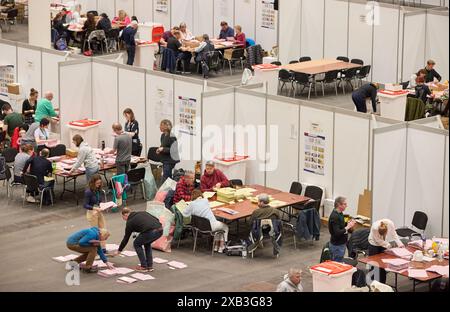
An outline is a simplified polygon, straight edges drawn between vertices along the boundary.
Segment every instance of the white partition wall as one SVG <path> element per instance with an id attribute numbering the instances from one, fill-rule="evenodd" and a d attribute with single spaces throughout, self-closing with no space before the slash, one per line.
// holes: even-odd
<path id="1" fill-rule="evenodd" d="M 410 225 L 414 214 L 417 211 L 425 212 L 428 216 L 428 222 L 426 232 L 427 237 L 442 236 L 442 221 L 443 199 L 444 197 L 442 185 L 445 174 L 445 146 L 448 135 L 439 134 L 441 131 L 428 128 L 429 127 L 410 124 L 408 129 L 407 146 L 406 188 L 405 205 L 405 225 Z"/>
<path id="2" fill-rule="evenodd" d="M 147 72 L 146 77 L 146 111 L 147 115 L 146 117 L 147 123 L 147 148 L 160 146 L 160 140 L 161 134 L 159 126 L 162 120 L 167 119 L 174 123 L 174 81 L 172 75 L 155 72 Z"/>
<path id="3" fill-rule="evenodd" d="M 449 16 L 448 11 L 445 12 L 429 10 L 427 13 L 426 24 L 426 48 L 425 55 L 426 59 L 432 59 L 436 61 L 437 65 L 436 68 L 444 80 L 449 78 L 449 40 Z"/>
<path id="4" fill-rule="evenodd" d="M 341 196 L 345 196 L 348 202 L 348 206 L 347 210 L 350 215 L 357 215 L 359 195 L 364 193 L 364 190 L 369 189 L 369 155 L 370 119 L 358 114 L 352 115 L 348 113 L 335 113 L 334 153 L 334 172 L 333 177 L 334 193 L 334 197 Z"/>
<path id="5" fill-rule="evenodd" d="M 42 90 L 41 70 L 42 66 L 41 59 L 41 49 L 39 48 L 23 44 L 19 44 L 17 50 L 17 58 L 18 62 L 17 75 L 17 79 L 20 83 L 24 94 L 28 94 L 31 88 Z"/>
<path id="6" fill-rule="evenodd" d="M 62 52 L 48 50 L 47 52 L 42 51 L 42 90 L 39 90 L 42 96 L 46 91 L 52 91 L 54 95 L 53 103 L 54 107 L 59 107 L 59 93 L 58 70 L 58 63 L 63 62 L 66 60 L 65 54 Z M 25 90 L 26 93 L 29 90 Z"/>
<path id="7" fill-rule="evenodd" d="M 171 25 L 171 8 L 170 1 L 167 1 L 167 6 L 163 6 L 163 7 L 158 5 L 158 0 L 152 0 L 153 2 L 153 22 L 163 24 L 166 29 L 168 29 L 175 25 Z"/>
<path id="8" fill-rule="evenodd" d="M 145 0 L 134 0 L 134 8 L 135 14 L 139 21 L 142 22 L 152 22 L 153 20 L 153 1 Z"/>
<path id="9" fill-rule="evenodd" d="M 251 38 L 255 39 L 256 35 L 256 14 L 255 16 L 256 8 L 256 2 L 261 1 L 253 0 L 235 0 L 234 15 L 234 24 L 242 27 L 244 33 L 245 33 L 247 38 Z"/>
<path id="10" fill-rule="evenodd" d="M 298 181 L 299 120 L 300 107 L 298 101 L 281 101 L 276 98 L 269 97 L 267 105 L 267 141 L 266 186 L 278 189 L 285 191 L 289 191 L 292 182 Z"/>
<path id="11" fill-rule="evenodd" d="M 192 27 L 194 18 L 193 4 L 193 0 L 171 0 L 172 6 L 171 17 L 171 21 L 172 25 L 180 25 L 181 22 L 185 22 L 188 26 L 188 27 Z"/>
<path id="12" fill-rule="evenodd" d="M 59 71 L 60 93 L 59 98 L 60 106 L 61 142 L 67 146 L 71 146 L 71 140 L 68 125 L 71 121 L 79 120 L 85 118 L 92 118 L 92 89 L 91 60 L 88 59 L 84 60 L 71 61 L 59 64 Z"/>
<path id="13" fill-rule="evenodd" d="M 280 20 L 280 24 L 279 39 L 280 43 L 279 48 L 279 60 L 284 64 L 288 63 L 292 60 L 298 59 L 300 55 L 300 50 L 301 10 L 302 0 L 280 0 L 279 8 Z"/>
<path id="14" fill-rule="evenodd" d="M 405 226 L 405 189 L 406 183 L 405 179 L 406 171 L 406 161 L 407 147 L 406 143 L 407 133 L 407 124 L 400 124 L 384 128 L 374 129 L 373 150 L 373 164 L 372 185 L 373 189 L 372 200 L 372 220 L 379 220 L 385 218 L 389 218 L 395 223 L 397 227 Z"/>
<path id="15" fill-rule="evenodd" d="M 17 73 L 17 50 L 16 43 L 14 42 L 3 40 L 0 39 L 0 66 L 8 65 L 12 65 L 16 68 L 15 69 Z"/>
<path id="16" fill-rule="evenodd" d="M 214 14 L 213 13 L 214 21 L 214 32 L 212 37 L 216 37 L 219 35 L 221 27 L 220 24 L 222 21 L 226 21 L 232 28 L 234 24 L 234 0 L 212 0 L 214 4 L 213 10 Z"/>
<path id="17" fill-rule="evenodd" d="M 97 9 L 99 14 L 106 13 L 109 17 L 112 20 L 117 14 L 115 6 L 115 1 L 109 0 L 97 0 Z M 145 0 L 147 1 L 149 0 Z"/>
<path id="18" fill-rule="evenodd" d="M 99 141 L 105 141 L 107 147 L 112 147 L 113 145 L 114 139 L 112 135 L 112 124 L 119 121 L 122 121 L 118 114 L 119 110 L 118 103 L 118 69 L 116 65 L 111 63 L 97 60 L 94 60 L 92 65 L 93 97 L 93 118 L 97 120 L 101 120 L 99 131 Z"/>
<path id="19" fill-rule="evenodd" d="M 449 238 L 449 138 L 447 135 L 446 140 L 446 145 L 445 152 L 446 150 L 445 161 L 445 166 L 444 170 L 445 174 L 444 179 L 444 193 L 443 216 L 442 220 L 443 224 L 443 237 Z"/>
<path id="20" fill-rule="evenodd" d="M 325 0 L 303 0 L 302 3 L 301 28 L 301 54 L 297 58 L 301 56 L 309 56 L 313 59 L 319 59 L 323 58 L 323 49 L 324 23 L 325 25 L 324 16 L 324 6 Z"/>
<path id="21" fill-rule="evenodd" d="M 265 185 L 265 173 L 266 131 L 266 100 L 265 95 L 252 91 L 241 89 L 237 89 L 236 93 L 235 112 L 235 116 L 236 134 L 235 138 L 236 152 L 239 155 L 245 155 L 251 157 L 247 164 L 246 179 L 245 184 L 256 184 Z"/>
<path id="22" fill-rule="evenodd" d="M 333 0 L 325 0 L 325 19 L 324 40 L 324 57 L 331 59 L 335 58 L 338 56 L 347 56 L 348 52 L 347 50 L 348 30 L 348 18 L 349 4 L 347 1 Z M 320 11 L 314 14 L 320 15 Z"/>
<path id="23" fill-rule="evenodd" d="M 193 0 L 193 4 L 194 8 L 193 10 L 194 14 L 193 23 L 191 31 L 196 35 L 209 34 L 212 36 L 214 35 L 214 25 L 215 19 L 214 21 L 213 7 L 214 3 L 210 0 Z"/>
<path id="24" fill-rule="evenodd" d="M 365 3 L 360 3 L 350 2 L 349 6 L 349 37 L 348 41 L 349 47 L 349 53 L 350 58 L 355 58 L 362 59 L 365 64 L 372 64 L 372 33 L 373 27 L 366 18 L 368 11 Z"/>
<path id="25" fill-rule="evenodd" d="M 327 198 L 331 197 L 333 193 L 333 146 L 334 136 L 334 114 L 332 110 L 327 111 L 325 107 L 321 109 L 316 109 L 304 102 L 300 112 L 300 134 L 299 177 L 299 181 L 323 187 Z"/>
<path id="26" fill-rule="evenodd" d="M 129 16 L 131 18 L 134 14 L 134 0 L 115 0 L 115 5 L 116 11 L 120 10 L 124 10 Z"/>
<path id="27" fill-rule="evenodd" d="M 139 128 L 140 132 L 139 134 L 141 142 L 143 146 L 143 151 L 147 151 L 146 142 L 146 125 L 145 120 L 146 112 L 145 99 L 146 95 L 145 88 L 145 70 L 133 68 L 123 65 L 118 65 L 119 70 L 118 77 L 119 75 L 118 100 L 118 118 L 120 123 L 124 126 L 125 122 L 123 115 L 123 111 L 127 108 L 131 108 L 135 115 L 136 119 L 139 123 Z"/>
<path id="28" fill-rule="evenodd" d="M 265 6 L 270 6 L 270 10 L 274 9 L 273 8 L 273 4 L 270 4 L 271 1 L 267 0 L 260 0 L 256 2 L 256 30 L 255 39 L 257 43 L 261 45 L 263 49 L 267 51 L 271 51 L 273 47 L 278 45 L 278 11 L 274 11 L 274 15 L 268 18 L 265 10 Z M 263 20 L 269 18 L 273 20 L 273 26 L 267 26 L 263 25 Z"/>
<path id="29" fill-rule="evenodd" d="M 411 12 L 404 15 L 403 39 L 402 52 L 403 56 L 402 61 L 402 81 L 408 81 L 412 75 L 418 71 L 419 69 L 424 67 L 425 55 L 425 50 L 423 44 L 426 34 L 426 14 L 423 12 Z M 423 38 L 419 40 L 418 38 Z"/>

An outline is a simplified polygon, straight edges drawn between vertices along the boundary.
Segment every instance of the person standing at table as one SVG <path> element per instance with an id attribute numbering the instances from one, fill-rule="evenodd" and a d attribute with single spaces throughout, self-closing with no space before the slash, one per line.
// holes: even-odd
<path id="1" fill-rule="evenodd" d="M 133 243 L 136 252 L 140 261 L 140 265 L 135 268 L 136 271 L 145 273 L 154 271 L 153 266 L 152 247 L 152 243 L 160 238 L 163 234 L 163 227 L 157 218 L 145 211 L 137 212 L 132 212 L 127 208 L 122 209 L 122 219 L 126 222 L 125 235 L 115 255 L 117 255 L 121 253 L 127 245 L 132 233 L 139 233 Z"/>
<path id="2" fill-rule="evenodd" d="M 53 106 L 52 101 L 54 96 L 52 92 L 49 91 L 45 93 L 44 98 L 43 98 L 38 101 L 35 113 L 35 121 L 39 123 L 43 118 L 47 118 L 47 119 L 59 117 L 55 110 Z"/>
<path id="3" fill-rule="evenodd" d="M 22 113 L 24 117 L 24 123 L 28 125 L 30 125 L 35 122 L 34 121 L 34 117 L 33 116 L 37 107 L 38 91 L 33 88 L 30 91 L 30 93 L 29 98 L 25 100 L 24 101 L 22 105 Z"/>
<path id="4" fill-rule="evenodd" d="M 434 68 L 436 64 L 437 63 L 433 60 L 428 60 L 425 69 L 426 73 L 425 80 L 426 83 L 434 82 L 436 79 L 439 83 L 442 79 L 442 78 L 437 72 Z"/>
<path id="5" fill-rule="evenodd" d="M 404 248 L 404 246 L 396 232 L 396 228 L 394 224 L 391 220 L 387 219 L 383 219 L 377 221 L 373 223 L 371 228 L 368 240 L 369 242 L 368 255 L 372 256 L 383 253 L 386 250 L 392 248 L 391 242 L 395 242 L 396 246 L 400 248 Z M 379 279 L 376 279 L 381 283 L 386 283 L 386 271 L 383 269 L 379 269 Z M 374 266 L 370 269 L 373 270 Z"/>
<path id="6" fill-rule="evenodd" d="M 346 198 L 342 197 L 338 197 L 335 201 L 334 206 L 335 207 L 329 218 L 328 227 L 331 235 L 329 244 L 329 248 L 331 253 L 332 261 L 343 262 L 344 257 L 347 243 L 348 239 L 348 232 L 355 226 L 356 222 L 352 220 L 346 225 L 345 218 L 343 213 L 347 207 L 347 202 Z"/>
<path id="7" fill-rule="evenodd" d="M 118 16 L 115 17 L 112 22 L 114 24 L 118 24 L 122 26 L 128 26 L 131 22 L 131 20 L 127 13 L 123 10 L 119 10 L 118 12 Z"/>
<path id="8" fill-rule="evenodd" d="M 228 23 L 226 21 L 222 21 L 220 25 L 221 25 L 221 30 L 219 35 L 219 39 L 221 39 L 225 40 L 228 38 L 234 37 L 235 34 L 233 28 L 229 27 Z"/>
<path id="9" fill-rule="evenodd" d="M 122 35 L 122 39 L 125 43 L 128 57 L 127 61 L 127 65 L 133 66 L 135 58 L 136 51 L 136 47 L 135 36 L 137 32 L 138 27 L 138 23 L 135 21 L 133 21 L 123 30 Z"/>
<path id="10" fill-rule="evenodd" d="M 172 133 L 172 125 L 171 121 L 167 120 L 163 120 L 160 124 L 160 131 L 162 132 L 160 140 L 161 146 L 157 149 L 156 153 L 161 157 L 161 161 L 163 165 L 163 171 L 162 184 L 168 178 L 172 178 L 173 170 L 175 166 L 180 160 L 178 152 L 178 148 L 177 139 Z"/>
<path id="11" fill-rule="evenodd" d="M 124 132 L 122 127 L 119 123 L 115 123 L 112 127 L 115 136 L 113 148 L 112 153 L 116 155 L 116 159 L 117 175 L 125 174 L 129 171 L 132 153 L 132 140 L 130 136 L 125 132 Z"/>
<path id="12" fill-rule="evenodd" d="M 210 192 L 216 189 L 227 187 L 230 185 L 229 181 L 223 172 L 215 168 L 215 163 L 212 161 L 208 161 L 205 166 L 205 170 L 203 175 L 201 178 L 201 192 Z"/>
<path id="13" fill-rule="evenodd" d="M 140 157 L 141 155 L 142 149 L 142 145 L 139 136 L 139 124 L 135 117 L 133 110 L 129 108 L 128 108 L 124 110 L 123 114 L 126 119 L 125 127 L 125 131 L 132 139 L 132 155 L 135 156 Z"/>
<path id="14" fill-rule="evenodd" d="M 79 135 L 75 135 L 72 140 L 75 145 L 78 149 L 77 162 L 73 166 L 69 173 L 69 174 L 73 174 L 77 170 L 84 164 L 85 170 L 85 174 L 87 183 L 89 183 L 94 175 L 98 174 L 99 170 L 99 166 L 98 161 L 94 152 L 87 142 L 84 142 L 84 139 Z"/>
<path id="15" fill-rule="evenodd" d="M 367 113 L 367 110 L 366 99 L 371 98 L 373 113 L 377 113 L 377 100 L 378 88 L 378 84 L 374 83 L 370 83 L 365 85 L 354 91 L 352 95 L 352 99 L 355 105 L 358 112 Z"/>
<path id="16" fill-rule="evenodd" d="M 242 32 L 242 28 L 240 25 L 236 25 L 235 28 L 235 36 L 234 36 L 236 44 L 238 44 L 244 48 L 246 48 L 247 43 L 246 42 L 246 37 L 245 33 Z"/>

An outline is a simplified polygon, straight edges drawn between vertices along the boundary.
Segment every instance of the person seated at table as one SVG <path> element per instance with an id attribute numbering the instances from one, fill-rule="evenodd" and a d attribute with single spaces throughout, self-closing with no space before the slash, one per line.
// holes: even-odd
<path id="1" fill-rule="evenodd" d="M 123 10 L 119 10 L 118 12 L 118 16 L 115 17 L 112 22 L 114 24 L 118 24 L 122 26 L 128 26 L 131 22 L 131 20 L 127 13 Z"/>
<path id="2" fill-rule="evenodd" d="M 38 101 L 35 113 L 35 122 L 39 122 L 44 118 L 49 119 L 58 117 L 57 110 L 54 109 L 52 102 L 54 96 L 52 92 L 48 91 L 44 94 L 44 98 L 43 98 Z"/>
<path id="3" fill-rule="evenodd" d="M 210 223 L 212 231 L 224 231 L 223 237 L 219 240 L 217 240 L 213 243 L 215 244 L 214 249 L 217 252 L 222 253 L 225 248 L 225 245 L 228 241 L 228 237 L 229 227 L 225 224 L 217 220 L 212 211 L 208 200 L 203 198 L 201 190 L 196 189 L 192 193 L 192 201 L 182 213 L 184 217 L 197 216 L 203 218 L 208 219 Z"/>
<path id="4" fill-rule="evenodd" d="M 215 47 L 214 46 L 211 42 L 209 36 L 210 35 L 205 34 L 200 38 L 201 40 L 200 45 L 192 50 L 196 54 L 195 61 L 198 63 L 202 61 L 206 61 L 206 53 L 215 51 Z"/>
<path id="5" fill-rule="evenodd" d="M 179 27 L 178 26 L 174 26 L 173 28 L 169 30 L 164 32 L 160 40 L 160 46 L 165 47 L 166 49 L 169 38 L 175 37 L 174 36 L 174 32 L 176 31 L 180 31 Z"/>
<path id="6" fill-rule="evenodd" d="M 87 19 L 84 24 L 82 28 L 82 29 L 84 32 L 82 36 L 83 49 L 83 53 L 85 50 L 85 41 L 88 40 L 89 36 L 92 32 L 96 30 L 96 27 L 97 23 L 95 17 L 93 13 L 88 13 L 87 15 Z"/>
<path id="7" fill-rule="evenodd" d="M 284 280 L 277 286 L 276 292 L 303 292 L 303 288 L 301 283 L 302 277 L 302 270 L 293 268 L 291 268 L 288 273 L 284 276 Z"/>
<path id="8" fill-rule="evenodd" d="M 434 82 L 436 79 L 439 83 L 442 79 L 442 78 L 437 72 L 434 68 L 436 64 L 437 63 L 433 60 L 428 60 L 426 65 L 425 70 L 427 73 L 425 78 L 425 82 L 427 83 Z"/>
<path id="9" fill-rule="evenodd" d="M 246 38 L 246 37 L 245 33 L 242 32 L 242 28 L 240 25 L 236 25 L 234 29 L 235 29 L 235 34 L 234 39 L 235 37 L 235 43 L 238 44 L 244 48 L 246 48 L 247 43 Z"/>
<path id="10" fill-rule="evenodd" d="M 65 20 L 70 24 L 80 24 L 81 22 L 81 12 L 82 8 L 81 4 L 77 4 L 74 9 L 71 13 L 70 20 Z"/>
<path id="11" fill-rule="evenodd" d="M 70 36 L 68 29 L 68 28 L 65 24 L 65 13 L 61 12 L 59 12 L 54 18 L 52 22 L 52 27 L 56 30 L 58 34 L 58 38 L 55 38 L 55 42 L 61 38 L 63 38 L 67 40 L 69 40 Z"/>
<path id="12" fill-rule="evenodd" d="M 106 13 L 102 13 L 97 23 L 96 29 L 99 30 L 104 30 L 106 35 L 112 28 L 112 25 L 110 20 L 107 14 Z"/>
<path id="13" fill-rule="evenodd" d="M 269 205 L 270 201 L 269 195 L 265 194 L 259 194 L 261 195 L 257 196 L 258 202 L 258 209 L 256 209 L 253 213 L 251 217 L 251 223 L 256 220 L 271 219 L 276 219 L 280 220 L 281 218 L 281 211 L 278 209 L 274 208 Z"/>
<path id="14" fill-rule="evenodd" d="M 377 100 L 378 88 L 378 84 L 374 83 L 370 83 L 365 85 L 354 91 L 352 95 L 352 99 L 355 105 L 358 112 L 367 113 L 367 108 L 366 101 L 369 97 L 370 98 L 372 102 L 373 114 L 377 113 Z"/>
<path id="15" fill-rule="evenodd" d="M 424 69 L 422 69 L 417 72 L 417 73 L 412 75 L 410 80 L 409 87 L 410 88 L 415 88 L 417 84 L 416 83 L 417 78 L 421 78 L 419 77 L 425 78 L 427 74 L 426 70 Z"/>
<path id="16" fill-rule="evenodd" d="M 225 175 L 220 170 L 215 168 L 215 163 L 212 161 L 208 161 L 205 166 L 205 170 L 203 175 L 201 178 L 201 192 L 210 192 L 220 188 L 229 187 L 230 185 L 229 181 Z"/>
<path id="17" fill-rule="evenodd" d="M 23 167 L 24 169 L 26 163 L 32 156 L 34 152 L 34 149 L 32 145 L 28 144 L 25 144 L 20 146 L 20 153 L 17 154 L 14 161 L 14 183 L 24 183 L 23 180 Z"/>
<path id="18" fill-rule="evenodd" d="M 86 229 L 77 232 L 73 234 L 67 239 L 66 243 L 68 249 L 82 254 L 77 258 L 73 260 L 79 264 L 80 264 L 86 261 L 86 264 L 81 268 L 83 273 L 96 273 L 99 271 L 95 268 L 93 268 L 93 264 L 95 260 L 96 255 L 98 255 L 102 261 L 106 264 L 108 269 L 114 269 L 114 265 L 109 262 L 101 247 L 102 242 L 104 242 L 109 238 L 110 234 L 106 229 L 100 229 L 98 227 L 94 227 Z"/>
<path id="19" fill-rule="evenodd" d="M 22 114 L 21 114 L 14 112 L 10 104 L 8 103 L 7 103 L 2 106 L 2 111 L 4 112 L 5 116 L 5 117 L 3 121 L 3 131 L 7 132 L 7 137 L 12 138 L 15 129 L 23 125 L 23 118 Z"/>
<path id="20" fill-rule="evenodd" d="M 397 247 L 404 248 L 404 246 L 396 232 L 396 228 L 394 224 L 391 220 L 387 219 L 383 219 L 377 221 L 373 223 L 371 228 L 368 240 L 369 242 L 368 255 L 372 256 L 383 253 L 386 249 L 390 249 L 394 246 L 390 243 L 394 241 Z M 386 271 L 380 268 L 379 275 L 379 279 L 375 279 L 382 283 L 386 283 Z M 377 274 L 374 274 L 376 278 Z"/>
<path id="21" fill-rule="evenodd" d="M 222 21 L 220 25 L 221 25 L 221 30 L 219 35 L 219 39 L 225 40 L 228 38 L 234 37 L 235 34 L 233 28 L 229 27 L 228 23 L 226 21 Z"/>
<path id="22" fill-rule="evenodd" d="M 174 205 L 182 200 L 188 202 L 192 200 L 192 193 L 194 189 L 195 172 L 191 171 L 185 171 L 185 175 L 181 177 L 176 186 L 176 188 L 174 196 Z"/>
<path id="23" fill-rule="evenodd" d="M 48 159 L 50 153 L 48 149 L 43 149 L 38 156 L 35 156 L 28 159 L 23 169 L 23 174 L 27 174 L 29 168 L 29 173 L 37 178 L 38 185 L 40 189 L 47 188 L 51 188 L 53 191 L 54 185 L 54 179 L 49 179 L 47 180 L 45 179 L 51 177 L 53 171 L 52 164 Z M 44 200 L 46 205 L 50 204 L 50 200 L 44 196 Z M 27 198 L 27 202 L 35 202 L 34 198 Z"/>
<path id="24" fill-rule="evenodd" d="M 78 152 L 77 161 L 73 166 L 69 173 L 69 174 L 73 174 L 76 170 L 77 171 L 83 164 L 85 168 L 85 174 L 87 183 L 91 182 L 91 178 L 99 172 L 99 166 L 98 161 L 94 152 L 87 142 L 84 142 L 84 139 L 80 135 L 76 135 L 72 138 L 74 145 L 78 148 Z"/>
<path id="25" fill-rule="evenodd" d="M 187 26 L 185 22 L 182 22 L 179 27 L 181 36 L 181 40 L 183 41 L 187 40 L 188 41 L 194 39 L 194 37 L 191 32 L 187 29 Z"/>
<path id="26" fill-rule="evenodd" d="M 425 78 L 421 77 L 420 77 L 416 79 L 415 96 L 418 99 L 423 100 L 421 101 L 425 104 L 427 104 L 429 97 L 432 97 L 433 94 L 429 87 L 425 84 Z"/>
<path id="27" fill-rule="evenodd" d="M 35 131 L 34 134 L 35 141 L 37 146 L 45 146 L 50 137 L 50 134 L 48 129 L 50 122 L 48 119 L 45 118 L 40 121 L 39 126 Z"/>
<path id="28" fill-rule="evenodd" d="M 173 35 L 175 36 L 169 38 L 167 42 L 167 49 L 174 51 L 175 56 L 177 60 L 181 60 L 184 64 L 184 69 L 189 72 L 190 63 L 191 57 L 192 59 L 192 54 L 189 52 L 187 48 L 183 47 L 180 41 L 181 39 L 181 35 L 180 31 L 174 31 Z"/>

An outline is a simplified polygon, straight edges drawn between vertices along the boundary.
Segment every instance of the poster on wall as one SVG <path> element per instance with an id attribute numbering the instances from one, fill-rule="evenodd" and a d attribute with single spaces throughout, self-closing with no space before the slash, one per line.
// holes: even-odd
<path id="1" fill-rule="evenodd" d="M 180 96 L 178 97 L 179 103 L 179 115 L 178 117 L 179 121 L 178 125 L 181 133 L 185 133 L 195 137 L 196 131 L 197 107 L 197 100 Z"/>
<path id="2" fill-rule="evenodd" d="M 155 97 L 156 101 L 155 102 L 155 121 L 158 122 L 164 120 L 171 120 L 172 122 L 173 114 L 173 90 L 166 90 L 162 88 L 157 87 L 155 91 L 156 92 Z"/>
<path id="3" fill-rule="evenodd" d="M 10 84 L 15 83 L 15 76 L 14 65 L 7 65 L 5 66 L 0 66 L 0 96 L 3 96 L 8 97 L 8 90 L 7 85 Z"/>
<path id="4" fill-rule="evenodd" d="M 261 25 L 262 28 L 273 29 L 277 28 L 276 27 L 275 22 L 276 24 L 276 21 L 275 0 L 262 0 Z"/>
<path id="5" fill-rule="evenodd" d="M 325 176 L 325 147 L 326 139 L 321 128 L 319 124 L 313 122 L 311 125 L 310 131 L 304 133 L 305 144 L 304 167 L 304 171 L 318 175 Z"/>
<path id="6" fill-rule="evenodd" d="M 168 0 L 157 0 L 156 5 L 156 9 L 154 9 L 158 12 L 168 13 Z"/>

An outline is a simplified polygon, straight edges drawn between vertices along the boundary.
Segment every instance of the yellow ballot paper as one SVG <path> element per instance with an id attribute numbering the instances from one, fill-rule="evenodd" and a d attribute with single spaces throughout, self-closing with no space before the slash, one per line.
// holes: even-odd
<path id="1" fill-rule="evenodd" d="M 204 191 L 203 196 L 205 199 L 209 199 L 213 197 L 216 193 L 217 192 L 205 192 Z"/>

